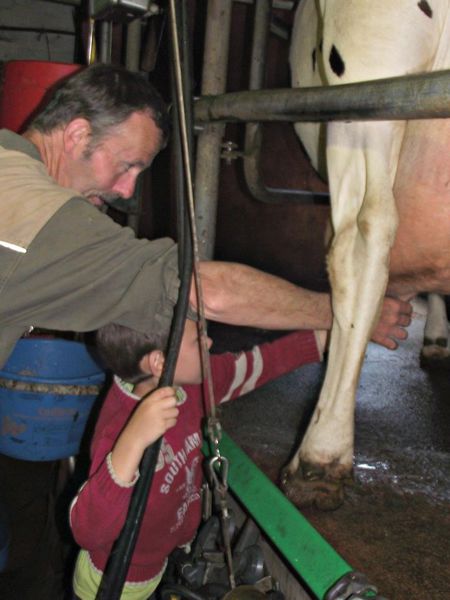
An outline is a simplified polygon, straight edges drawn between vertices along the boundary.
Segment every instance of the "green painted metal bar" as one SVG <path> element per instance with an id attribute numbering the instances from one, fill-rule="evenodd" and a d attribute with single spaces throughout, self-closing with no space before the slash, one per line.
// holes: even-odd
<path id="1" fill-rule="evenodd" d="M 313 592 L 320 600 L 324 600 L 327 592 L 340 578 L 353 570 L 302 515 L 299 511 L 254 463 L 240 447 L 223 431 L 220 443 L 220 453 L 230 461 L 228 483 L 231 490 L 248 511 L 251 516 Z M 212 455 L 209 446 L 205 443 L 202 451 L 208 456 Z"/>

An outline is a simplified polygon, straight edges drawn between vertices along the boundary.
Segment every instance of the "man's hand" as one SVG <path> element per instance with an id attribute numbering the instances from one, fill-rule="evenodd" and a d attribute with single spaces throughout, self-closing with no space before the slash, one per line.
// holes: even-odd
<path id="1" fill-rule="evenodd" d="M 379 320 L 371 336 L 371 340 L 389 349 L 394 350 L 398 347 L 398 341 L 404 340 L 408 337 L 408 333 L 405 328 L 410 325 L 412 314 L 412 305 L 408 302 L 394 298 L 389 297 L 385 297 L 381 309 Z"/>

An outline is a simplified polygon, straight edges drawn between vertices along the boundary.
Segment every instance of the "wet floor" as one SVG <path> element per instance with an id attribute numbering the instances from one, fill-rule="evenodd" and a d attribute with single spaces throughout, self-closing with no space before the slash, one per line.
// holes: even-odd
<path id="1" fill-rule="evenodd" d="M 392 600 L 450 600 L 450 376 L 448 372 L 422 370 L 419 366 L 420 345 L 424 326 L 424 308 L 418 304 L 418 313 L 411 326 L 409 339 L 394 353 L 373 344 L 369 344 L 358 391 L 356 418 L 355 484 L 347 488 L 346 501 L 337 511 L 321 513 L 314 509 L 303 509 L 303 514 L 354 569 L 365 573 L 381 594 Z M 272 480 L 276 481 L 279 471 L 296 447 L 299 428 L 307 418 L 318 395 L 323 374 L 323 365 L 308 365 L 224 407 L 222 417 L 223 426 Z M 219 331 L 218 338 L 224 348 L 242 345 L 242 330 L 229 332 L 228 336 Z M 256 336 L 246 342 L 261 341 Z"/>

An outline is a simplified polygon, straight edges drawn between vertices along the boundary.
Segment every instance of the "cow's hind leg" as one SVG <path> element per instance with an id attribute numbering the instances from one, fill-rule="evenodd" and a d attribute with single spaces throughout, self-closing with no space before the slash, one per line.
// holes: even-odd
<path id="1" fill-rule="evenodd" d="M 334 123 L 329 126 L 327 158 L 328 162 L 334 236 L 328 260 L 334 317 L 329 354 L 329 364 L 319 400 L 305 436 L 298 451 L 282 474 L 282 485 L 286 494 L 299 506 L 314 503 L 323 509 L 335 508 L 343 499 L 342 483 L 352 475 L 354 440 L 354 413 L 356 389 L 367 343 L 378 315 L 388 280 L 388 258 L 397 227 L 397 215 L 392 190 L 393 175 L 389 166 L 395 162 L 399 144 L 394 149 L 394 139 L 402 139 L 395 123 Z"/>
<path id="2" fill-rule="evenodd" d="M 420 358 L 421 366 L 425 368 L 439 368 L 450 369 L 450 350 L 448 346 L 448 334 L 449 326 L 445 301 L 443 296 L 436 294 L 428 294 L 428 310 L 424 333 L 424 340 Z"/>

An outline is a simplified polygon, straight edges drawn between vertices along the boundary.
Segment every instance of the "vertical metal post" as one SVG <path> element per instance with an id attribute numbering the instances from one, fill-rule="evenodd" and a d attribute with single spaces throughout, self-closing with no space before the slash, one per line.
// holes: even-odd
<path id="1" fill-rule="evenodd" d="M 139 71 L 140 59 L 141 37 L 141 18 L 135 18 L 127 24 L 126 32 L 127 36 L 126 41 L 126 48 L 125 65 L 128 70 L 135 72 Z"/>
<path id="2" fill-rule="evenodd" d="M 100 32 L 99 54 L 99 58 L 100 62 L 105 63 L 110 63 L 112 54 L 112 22 L 108 21 L 101 21 L 99 26 Z"/>
<path id="3" fill-rule="evenodd" d="M 126 41 L 125 64 L 127 69 L 134 72 L 138 72 L 140 65 L 141 33 L 141 18 L 136 18 L 127 24 L 126 33 L 127 34 Z M 142 202 L 142 175 L 137 180 L 134 196 L 134 201 L 135 211 L 127 214 L 127 225 L 133 229 L 136 235 L 138 234 L 139 224 Z"/>
<path id="4" fill-rule="evenodd" d="M 220 123 L 211 123 L 206 125 L 198 137 L 196 156 L 195 183 L 196 213 L 196 223 L 198 235 L 199 253 L 202 259 L 212 258 L 214 251 L 220 161 L 221 143 L 224 132 L 225 125 Z M 214 95 L 223 93 L 226 89 L 226 81 L 232 8 L 233 0 L 209 0 L 208 5 L 201 95 Z"/>

